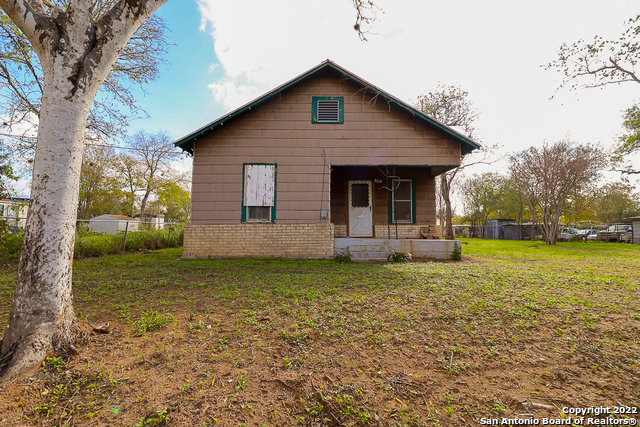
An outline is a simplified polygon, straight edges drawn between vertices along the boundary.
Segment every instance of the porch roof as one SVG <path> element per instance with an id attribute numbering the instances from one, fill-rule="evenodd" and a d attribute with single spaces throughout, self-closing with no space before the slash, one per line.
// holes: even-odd
<path id="1" fill-rule="evenodd" d="M 362 87 L 375 92 L 389 103 L 394 105 L 427 124 L 435 127 L 447 134 L 461 144 L 461 151 L 463 155 L 479 148 L 480 144 L 438 121 L 428 115 L 370 83 L 353 73 L 341 67 L 331 60 L 327 59 L 315 67 L 246 104 L 187 135 L 174 142 L 175 146 L 193 155 L 193 145 L 196 140 L 213 132 L 224 125 L 238 118 L 269 101 L 274 97 L 303 82 L 325 69 L 333 69 Z"/>

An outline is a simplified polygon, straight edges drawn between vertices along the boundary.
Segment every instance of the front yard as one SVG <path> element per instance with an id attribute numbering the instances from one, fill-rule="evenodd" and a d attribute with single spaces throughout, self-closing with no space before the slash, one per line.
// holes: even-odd
<path id="1" fill-rule="evenodd" d="M 594 418 L 614 417 L 619 422 L 635 422 L 639 414 L 613 414 L 616 407 L 640 408 L 640 245 L 571 243 L 550 247 L 538 242 L 464 240 L 462 261 L 397 264 L 338 264 L 334 262 L 275 259 L 182 261 L 180 249 L 88 259 L 74 262 L 75 304 L 83 337 L 78 343 L 79 355 L 59 354 L 48 358 L 42 370 L 26 383 L 0 386 L 0 426 L 135 426 L 233 426 L 350 425 L 373 426 L 464 426 L 516 418 L 543 423 L 544 418 L 577 424 L 567 408 L 609 407 L 612 414 L 585 415 Z M 15 278 L 15 264 L 0 271 L 0 334 L 5 326 Z M 108 324 L 110 334 L 93 333 L 92 328 Z"/>

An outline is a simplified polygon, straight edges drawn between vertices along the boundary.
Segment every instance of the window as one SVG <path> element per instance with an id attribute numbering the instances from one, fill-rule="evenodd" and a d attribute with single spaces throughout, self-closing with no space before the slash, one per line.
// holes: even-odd
<path id="1" fill-rule="evenodd" d="M 389 210 L 391 214 L 389 218 L 390 222 L 405 223 L 411 224 L 415 223 L 415 197 L 414 180 L 409 178 L 407 179 L 392 179 L 390 185 L 391 190 L 390 205 Z"/>
<path id="2" fill-rule="evenodd" d="M 273 164 L 244 164 L 243 195 L 242 222 L 275 222 L 276 180 L 276 171 L 277 165 Z"/>
<path id="3" fill-rule="evenodd" d="M 343 97 L 312 97 L 312 123 L 344 123 L 344 115 L 343 108 L 344 104 Z"/>
<path id="4" fill-rule="evenodd" d="M 355 184 L 355 183 L 351 185 L 351 193 L 352 191 L 351 200 L 351 207 L 354 208 L 364 207 L 366 208 L 370 207 L 369 194 L 369 183 Z"/>

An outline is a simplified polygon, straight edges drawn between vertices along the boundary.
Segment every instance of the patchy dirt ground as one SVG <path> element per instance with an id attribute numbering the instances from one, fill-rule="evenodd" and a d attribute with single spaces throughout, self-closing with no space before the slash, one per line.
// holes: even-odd
<path id="1" fill-rule="evenodd" d="M 640 251 L 594 253 L 590 248 L 565 246 L 557 251 L 528 247 L 473 253 L 460 263 L 416 263 L 401 265 L 342 265 L 320 261 L 259 260 L 251 261 L 179 261 L 176 250 L 82 261 L 75 264 L 76 306 L 80 319 L 79 355 L 60 353 L 49 357 L 41 370 L 24 382 L 0 385 L 0 426 L 243 426 L 392 426 L 468 426 L 509 419 L 504 426 L 529 423 L 581 425 L 571 410 L 592 408 L 583 424 L 633 425 L 638 420 L 640 359 Z M 108 334 L 92 330 L 108 323 Z M 612 413 L 593 414 L 602 406 Z"/>

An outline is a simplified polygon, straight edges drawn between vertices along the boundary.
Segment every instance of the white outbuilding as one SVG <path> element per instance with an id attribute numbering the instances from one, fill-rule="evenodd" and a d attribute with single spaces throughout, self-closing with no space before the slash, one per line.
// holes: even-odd
<path id="1" fill-rule="evenodd" d="M 113 235 L 120 233 L 129 232 L 134 232 L 138 231 L 139 221 L 136 219 L 131 217 L 120 215 L 115 215 L 105 214 L 92 218 L 89 222 L 89 230 L 100 234 Z"/>
<path id="2" fill-rule="evenodd" d="M 636 244 L 640 244 L 640 216 L 635 217 L 625 218 L 625 220 L 630 221 L 632 224 L 633 241 L 632 243 Z"/>

